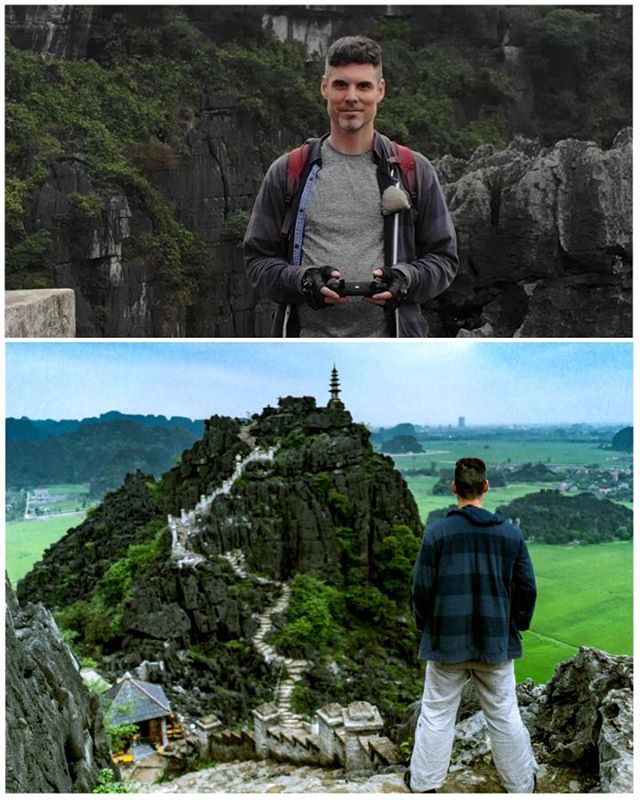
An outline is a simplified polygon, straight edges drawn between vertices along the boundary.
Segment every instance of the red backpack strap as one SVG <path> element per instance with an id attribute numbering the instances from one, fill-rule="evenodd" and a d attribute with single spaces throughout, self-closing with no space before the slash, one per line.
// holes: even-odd
<path id="1" fill-rule="evenodd" d="M 286 237 L 289 233 L 292 222 L 292 206 L 299 189 L 301 176 L 309 160 L 310 146 L 309 140 L 289 152 L 287 158 L 287 165 L 285 195 L 285 204 L 287 208 L 286 214 L 281 229 L 281 234 Z"/>
<path id="2" fill-rule="evenodd" d="M 411 197 L 412 202 L 415 206 L 417 195 L 417 180 L 415 156 L 410 148 L 392 141 L 391 146 L 394 159 L 400 166 L 405 186 Z"/>

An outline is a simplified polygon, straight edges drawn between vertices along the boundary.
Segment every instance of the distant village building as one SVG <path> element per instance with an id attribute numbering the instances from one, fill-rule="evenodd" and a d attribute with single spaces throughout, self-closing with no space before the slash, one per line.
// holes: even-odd
<path id="1" fill-rule="evenodd" d="M 130 673 L 126 673 L 103 697 L 110 703 L 105 715 L 106 723 L 112 726 L 134 724 L 138 726 L 141 742 L 149 744 L 154 747 L 168 745 L 167 719 L 172 713 L 170 703 L 161 686 L 141 681 L 132 677 Z"/>
<path id="2" fill-rule="evenodd" d="M 32 492 L 27 492 L 24 516 L 25 519 L 31 519 L 47 515 L 49 511 L 49 505 L 53 499 L 50 495 L 48 489 L 44 488 L 42 489 L 36 489 Z"/>

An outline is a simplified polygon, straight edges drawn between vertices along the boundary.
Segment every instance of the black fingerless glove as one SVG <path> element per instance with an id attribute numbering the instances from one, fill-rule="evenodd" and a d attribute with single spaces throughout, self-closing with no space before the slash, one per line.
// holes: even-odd
<path id="1" fill-rule="evenodd" d="M 399 270 L 389 267 L 385 267 L 383 271 L 383 275 L 381 279 L 387 286 L 387 290 L 393 294 L 393 298 L 385 303 L 385 308 L 393 310 L 406 299 L 408 286 L 408 281 L 405 275 Z"/>
<path id="2" fill-rule="evenodd" d="M 307 268 L 303 274 L 301 288 L 305 300 L 310 307 L 315 310 L 320 310 L 326 306 L 324 295 L 322 295 L 320 291 L 327 283 L 331 278 L 331 273 L 336 268 L 329 266 L 314 268 Z"/>

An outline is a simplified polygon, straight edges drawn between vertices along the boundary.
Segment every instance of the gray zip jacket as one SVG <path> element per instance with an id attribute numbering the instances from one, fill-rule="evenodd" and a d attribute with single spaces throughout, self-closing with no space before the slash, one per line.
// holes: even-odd
<path id="1" fill-rule="evenodd" d="M 295 306 L 305 301 L 300 288 L 304 270 L 301 264 L 304 233 L 305 211 L 315 184 L 314 178 L 321 166 L 321 139 L 312 140 L 308 162 L 301 176 L 297 197 L 292 199 L 290 232 L 287 236 L 282 233 L 282 227 L 289 208 L 286 202 L 287 154 L 280 157 L 270 166 L 256 199 L 244 241 L 244 255 L 248 276 L 253 285 L 279 306 L 272 332 L 272 336 L 293 337 L 300 335 Z M 387 314 L 390 337 L 424 337 L 428 335 L 428 326 L 419 305 L 443 292 L 452 282 L 458 270 L 455 230 L 435 170 L 426 157 L 414 151 L 416 166 L 416 201 L 411 209 L 399 213 L 398 262 L 392 266 L 404 274 L 408 282 L 406 298 L 395 311 Z M 400 178 L 400 171 L 388 161 L 392 153 L 389 139 L 376 131 L 372 156 L 378 167 L 378 181 L 381 193 Z M 384 222 L 385 260 L 391 266 L 393 216 L 386 216 Z"/>

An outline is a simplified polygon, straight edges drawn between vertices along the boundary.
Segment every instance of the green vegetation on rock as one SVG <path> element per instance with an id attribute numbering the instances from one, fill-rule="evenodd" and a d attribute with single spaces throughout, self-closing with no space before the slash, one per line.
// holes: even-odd
<path id="1" fill-rule="evenodd" d="M 328 585 L 309 574 L 301 573 L 294 577 L 290 583 L 291 591 L 291 599 L 286 615 L 289 623 L 273 637 L 273 645 L 284 653 L 305 657 L 313 654 L 318 655 L 325 653 L 331 646 L 335 645 L 340 633 L 340 622 L 345 613 L 343 597 L 337 589 Z"/>
<path id="2" fill-rule="evenodd" d="M 94 789 L 93 788 L 93 793 L 131 793 L 131 788 L 125 783 L 116 779 L 112 769 L 108 768 L 101 771 Z"/>
<path id="3" fill-rule="evenodd" d="M 518 519 L 527 539 L 554 544 L 567 544 L 573 542 L 588 544 L 619 539 L 627 540 L 632 538 L 633 518 L 632 511 L 607 499 L 597 499 L 592 494 L 582 493 L 576 496 L 568 497 L 555 490 L 543 490 L 514 500 L 509 505 L 499 507 L 496 511 L 511 519 Z"/>
<path id="4" fill-rule="evenodd" d="M 106 209 L 110 196 L 125 196 L 133 214 L 147 219 L 126 245 L 126 258 L 146 264 L 170 287 L 176 304 L 187 306 L 215 270 L 212 254 L 167 197 L 160 177 L 175 171 L 189 151 L 189 135 L 210 98 L 216 98 L 238 118 L 263 132 L 264 162 L 307 137 L 324 133 L 328 122 L 317 84 L 324 65 L 299 42 L 280 41 L 264 28 L 261 8 L 208 7 L 206 19 L 193 20 L 189 7 L 163 6 L 143 15 L 136 7 L 96 7 L 91 24 L 91 58 L 68 60 L 19 50 L 9 40 L 5 48 L 7 289 L 52 285 L 55 247 L 65 247 L 73 228 L 76 247 Z M 387 19 L 379 11 L 368 19 L 368 31 L 383 44 L 387 95 L 378 115 L 379 130 L 435 158 L 447 154 L 466 158 L 481 144 L 504 145 L 514 134 L 539 135 L 545 144 L 573 135 L 609 145 L 617 130 L 631 122 L 631 27 L 611 8 L 528 7 L 516 15 L 518 68 L 530 86 L 533 106 L 526 114 L 517 111 L 522 86 L 504 63 L 505 56 L 494 37 L 504 12 L 490 6 L 471 10 L 436 6 L 420 8 L 412 19 Z M 46 229 L 33 224 L 33 201 L 50 176 L 53 164 L 65 163 L 83 178 L 84 189 L 70 194 Z M 246 223 L 246 199 L 227 195 L 221 240 L 238 243 Z"/>

